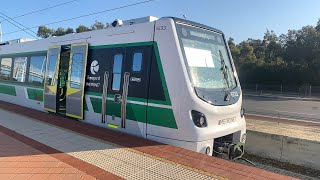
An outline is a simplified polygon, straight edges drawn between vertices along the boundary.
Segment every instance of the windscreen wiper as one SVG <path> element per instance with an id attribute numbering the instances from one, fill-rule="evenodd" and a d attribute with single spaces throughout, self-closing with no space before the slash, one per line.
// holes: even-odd
<path id="1" fill-rule="evenodd" d="M 229 79 L 227 69 L 227 65 L 226 67 L 225 61 L 222 54 L 221 50 L 219 50 L 219 54 L 221 62 L 221 69 L 220 69 L 223 74 L 223 77 L 225 82 L 227 86 L 227 88 L 230 88 L 230 85 L 228 79 Z"/>

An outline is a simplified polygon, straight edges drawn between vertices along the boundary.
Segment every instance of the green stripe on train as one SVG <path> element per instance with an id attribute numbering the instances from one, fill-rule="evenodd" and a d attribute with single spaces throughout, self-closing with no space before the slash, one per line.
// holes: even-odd
<path id="1" fill-rule="evenodd" d="M 43 102 L 43 90 L 39 89 L 33 89 L 27 88 L 27 92 L 28 96 L 29 99 Z M 88 111 L 88 109 L 87 104 L 85 98 L 84 101 L 84 110 L 87 111 Z"/>
<path id="2" fill-rule="evenodd" d="M 88 111 L 88 108 L 87 103 L 85 97 L 84 99 L 84 111 Z"/>
<path id="3" fill-rule="evenodd" d="M 14 86 L 7 85 L 1 84 L 0 85 L 0 92 L 1 94 L 5 94 L 9 95 L 16 96 L 16 91 Z"/>
<path id="4" fill-rule="evenodd" d="M 149 124 L 176 129 L 177 129 L 177 125 L 174 116 L 172 109 L 163 108 L 157 107 L 145 106 L 147 105 L 133 104 L 129 103 L 126 105 L 127 111 L 127 119 L 128 119 L 144 123 L 147 121 L 148 125 Z M 112 100 L 108 100 L 107 103 L 107 115 L 113 116 L 111 115 L 113 115 L 120 118 L 121 116 L 121 104 L 116 104 L 112 103 Z M 100 98 L 89 97 L 92 104 L 93 109 L 95 113 L 101 113 L 101 110 L 102 102 Z M 148 108 L 148 117 L 146 121 L 146 118 L 146 108 Z"/>
<path id="5" fill-rule="evenodd" d="M 153 46 L 154 48 L 156 59 L 158 66 L 161 80 L 164 93 L 166 101 L 152 100 L 156 103 L 159 103 L 167 105 L 171 105 L 171 102 L 167 86 L 166 82 L 167 82 L 165 78 L 162 65 L 159 51 L 158 47 L 157 42 L 154 42 Z"/>
<path id="6" fill-rule="evenodd" d="M 7 85 L 19 86 L 24 87 L 28 87 L 41 90 L 43 89 L 43 85 L 37 85 L 39 86 L 24 83 L 18 82 L 2 81 L 0 79 L 0 84 Z"/>
<path id="7" fill-rule="evenodd" d="M 43 90 L 37 89 L 33 89 L 27 88 L 27 90 L 28 98 L 32 100 L 35 100 L 43 102 Z"/>

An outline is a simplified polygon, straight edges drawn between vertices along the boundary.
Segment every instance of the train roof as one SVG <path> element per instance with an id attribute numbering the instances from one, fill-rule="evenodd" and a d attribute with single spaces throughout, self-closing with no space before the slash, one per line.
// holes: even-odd
<path id="1" fill-rule="evenodd" d="M 157 21 L 163 19 L 171 19 L 175 21 L 175 22 L 179 22 L 190 25 L 203 28 L 223 34 L 223 32 L 222 31 L 206 25 L 191 21 L 188 20 L 175 17 L 165 17 L 159 18 L 152 16 L 147 16 L 145 17 L 137 18 L 123 21 L 118 19 L 116 20 L 112 23 L 113 27 L 117 27 L 128 26 L 133 25 L 140 24 Z M 42 41 L 46 39 L 49 39 L 57 37 L 55 36 L 51 36 L 48 38 L 40 39 L 38 40 L 23 38 L 8 41 L 4 42 L 0 42 L 0 47 L 3 46 L 5 46 L 15 44 L 27 43 L 31 41 Z M 71 35 L 86 33 L 88 32 L 81 32 L 83 33 L 79 33 L 67 34 L 63 36 L 56 36 L 59 37 L 67 37 Z M 95 31 L 91 31 L 89 32 L 93 32 Z M 1 47 L 0 49 L 1 51 Z"/>
<path id="2" fill-rule="evenodd" d="M 175 21 L 177 22 L 181 22 L 187 24 L 193 25 L 194 26 L 203 28 L 213 31 L 218 32 L 222 34 L 224 33 L 220 30 L 206 25 L 192 21 L 188 20 L 175 17 L 168 17 L 166 18 L 171 18 Z"/>

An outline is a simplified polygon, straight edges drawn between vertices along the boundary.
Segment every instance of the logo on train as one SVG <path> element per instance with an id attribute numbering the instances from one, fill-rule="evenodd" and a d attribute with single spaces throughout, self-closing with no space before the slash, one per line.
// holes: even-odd
<path id="1" fill-rule="evenodd" d="M 91 64 L 90 69 L 92 75 L 96 75 L 94 74 L 98 73 L 99 69 L 99 66 L 98 61 L 94 60 Z"/>

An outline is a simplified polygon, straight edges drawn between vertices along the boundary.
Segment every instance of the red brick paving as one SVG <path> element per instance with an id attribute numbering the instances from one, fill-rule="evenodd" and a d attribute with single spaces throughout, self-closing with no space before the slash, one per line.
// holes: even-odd
<path id="1" fill-rule="evenodd" d="M 11 137 L 1 132 L 0 133 L 0 179 L 29 179 L 33 180 L 40 179 L 58 179 L 61 177 L 60 179 L 79 179 L 83 177 L 83 179 L 94 179 L 96 178 L 55 158 L 50 155 L 46 154 Z"/>
<path id="2" fill-rule="evenodd" d="M 61 179 L 100 179 L 122 179 L 97 167 L 47 146 L 22 135 L 8 129 L 4 127 L 0 126 L 0 179 L 54 179 L 52 180 Z"/>
<path id="3" fill-rule="evenodd" d="M 38 120 L 77 132 L 82 134 L 130 148 L 150 155 L 155 156 L 196 169 L 204 171 L 212 174 L 231 179 L 296 179 L 291 177 L 281 175 L 266 171 L 261 169 L 255 168 L 213 157 L 172 146 L 163 144 L 114 131 L 73 120 L 42 112 L 0 101 L 0 108 L 4 109 Z"/>

